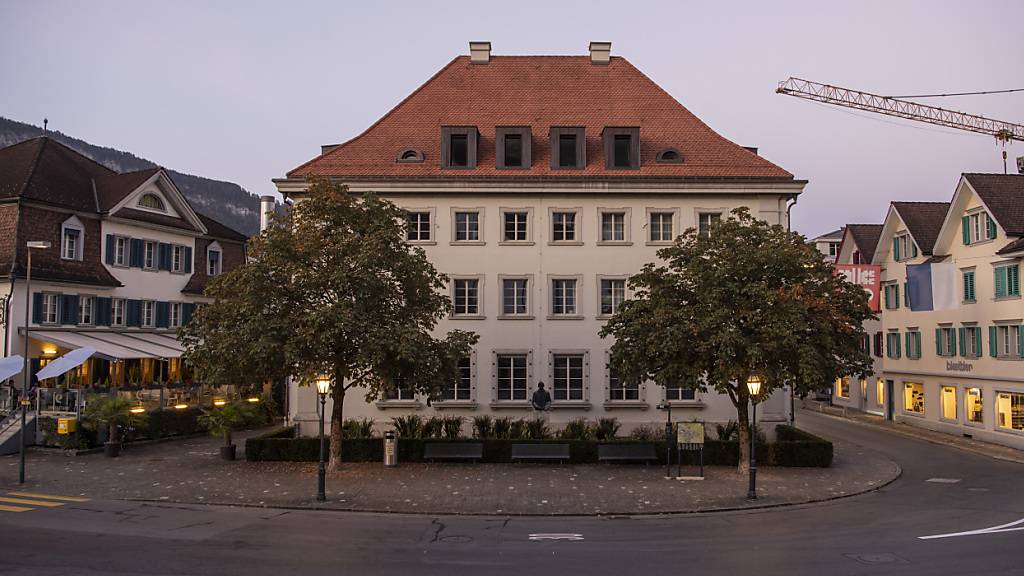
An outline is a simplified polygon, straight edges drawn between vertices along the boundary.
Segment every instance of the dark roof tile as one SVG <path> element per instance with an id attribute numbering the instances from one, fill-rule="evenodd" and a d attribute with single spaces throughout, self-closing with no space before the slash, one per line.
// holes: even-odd
<path id="1" fill-rule="evenodd" d="M 950 206 L 950 202 L 892 202 L 894 206 L 924 255 L 931 255 L 935 243 Z"/>
<path id="2" fill-rule="evenodd" d="M 965 173 L 964 176 L 992 213 L 992 215 L 1008 234 L 1015 236 L 1024 235 L 1024 174 L 995 174 Z"/>

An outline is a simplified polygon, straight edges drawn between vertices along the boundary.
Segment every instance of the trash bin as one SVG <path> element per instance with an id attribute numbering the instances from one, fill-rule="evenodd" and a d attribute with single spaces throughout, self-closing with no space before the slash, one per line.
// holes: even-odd
<path id="1" fill-rule="evenodd" d="M 397 435 L 393 430 L 389 430 L 384 433 L 384 465 L 388 467 L 393 467 L 397 466 Z"/>

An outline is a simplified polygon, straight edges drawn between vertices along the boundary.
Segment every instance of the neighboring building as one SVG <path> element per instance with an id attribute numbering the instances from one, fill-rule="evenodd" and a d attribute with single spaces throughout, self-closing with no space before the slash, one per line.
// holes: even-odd
<path id="1" fill-rule="evenodd" d="M 220 274 L 244 262 L 246 237 L 194 211 L 162 167 L 120 174 L 47 137 L 38 137 L 0 150 L 0 267 L 6 276 L 0 284 L 5 322 L 3 329 L 4 355 L 23 354 L 26 293 L 27 241 L 47 241 L 52 247 L 32 250 L 29 321 L 31 325 L 29 354 L 33 374 L 52 359 L 74 348 L 93 347 L 98 353 L 64 382 L 71 387 L 113 387 L 161 382 L 190 382 L 188 371 L 179 360 L 182 350 L 175 330 L 188 322 L 210 276 Z"/>
<path id="2" fill-rule="evenodd" d="M 815 249 L 819 251 L 828 262 L 835 262 L 839 251 L 839 247 L 843 237 L 844 229 L 838 229 L 810 240 L 809 243 L 814 245 Z"/>
<path id="3" fill-rule="evenodd" d="M 963 174 L 950 203 L 892 203 L 873 260 L 883 267 L 883 291 L 886 299 L 881 324 L 885 337 L 884 375 L 890 412 L 897 421 L 958 435 L 963 435 L 1024 449 L 1024 327 L 1024 304 L 1021 299 L 1020 269 L 1024 250 L 1024 175 Z M 914 281 L 908 285 L 908 264 L 929 263 L 929 267 L 913 270 Z"/>
<path id="4" fill-rule="evenodd" d="M 866 334 L 863 344 L 863 349 L 871 354 L 873 359 L 872 375 L 867 378 L 857 378 L 845 377 L 837 380 L 832 391 L 832 400 L 835 405 L 850 407 L 880 415 L 884 414 L 885 404 L 884 382 L 882 378 L 882 359 L 884 355 L 881 318 L 865 321 L 863 325 Z M 849 224 L 843 228 L 843 234 L 839 249 L 837 250 L 835 264 L 839 265 L 850 264 L 870 264 L 882 231 L 883 224 Z"/>
<path id="5" fill-rule="evenodd" d="M 354 394 L 346 404 L 346 417 L 367 417 L 382 423 L 409 412 L 531 417 L 529 397 L 542 380 L 553 395 L 552 424 L 578 417 L 617 417 L 628 428 L 665 421 L 656 406 L 667 400 L 674 406 L 673 417 L 718 422 L 736 418 L 728 398 L 652 386 L 625 387 L 606 363 L 611 342 L 597 336 L 601 327 L 628 294 L 626 279 L 688 227 L 703 230 L 734 208 L 748 206 L 756 217 L 786 226 L 787 205 L 806 185 L 782 168 L 717 134 L 622 57 L 610 57 L 608 44 L 592 43 L 590 56 L 491 56 L 489 43 L 472 43 L 470 57 L 457 57 L 362 134 L 325 152 L 274 182 L 284 195 L 301 202 L 309 176 L 329 177 L 356 192 L 373 191 L 407 209 L 412 224 L 407 241 L 422 247 L 437 268 L 450 276 L 454 313 L 439 324 L 438 331 L 460 328 L 477 332 L 481 340 L 440 402 L 395 391 L 389 399 L 368 403 Z M 313 432 L 317 405 L 311 388 L 290 388 L 290 414 L 306 434 Z M 762 404 L 765 430 L 787 419 L 789 403 L 780 393 Z"/>

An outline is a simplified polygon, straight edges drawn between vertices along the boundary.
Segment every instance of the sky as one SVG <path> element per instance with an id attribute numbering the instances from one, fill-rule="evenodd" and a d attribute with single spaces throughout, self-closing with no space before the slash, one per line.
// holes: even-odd
<path id="1" fill-rule="evenodd" d="M 759 147 L 761 155 L 809 182 L 793 213 L 794 228 L 812 237 L 849 223 L 882 222 L 890 200 L 949 201 L 961 172 L 1003 172 L 1001 149 L 994 138 L 829 106 L 775 94 L 777 83 L 791 76 L 887 95 L 944 93 L 1024 88 L 1019 22 L 1024 21 L 1024 1 L 701 2 L 570 1 L 460 2 L 166 1 L 0 1 L 0 116 L 39 125 L 46 116 L 51 128 L 96 144 L 129 151 L 175 170 L 236 182 L 255 194 L 275 194 L 271 180 L 319 153 L 320 144 L 343 142 L 361 132 L 453 58 L 467 53 L 469 40 L 490 40 L 494 54 L 586 54 L 589 41 L 612 41 L 612 54 L 627 58 L 716 131 L 738 144 Z M 1024 124 L 1024 91 L 1012 94 L 929 99 L 927 103 Z M 1007 146 L 1011 173 L 1024 143 Z"/>

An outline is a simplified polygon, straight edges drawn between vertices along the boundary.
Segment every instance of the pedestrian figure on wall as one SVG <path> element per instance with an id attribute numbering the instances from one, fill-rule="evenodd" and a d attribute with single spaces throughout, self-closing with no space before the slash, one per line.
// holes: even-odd
<path id="1" fill-rule="evenodd" d="M 545 388 L 544 382 L 539 382 L 537 388 L 532 397 L 532 405 L 535 410 L 541 411 L 545 411 L 549 410 L 551 403 L 551 396 Z"/>

